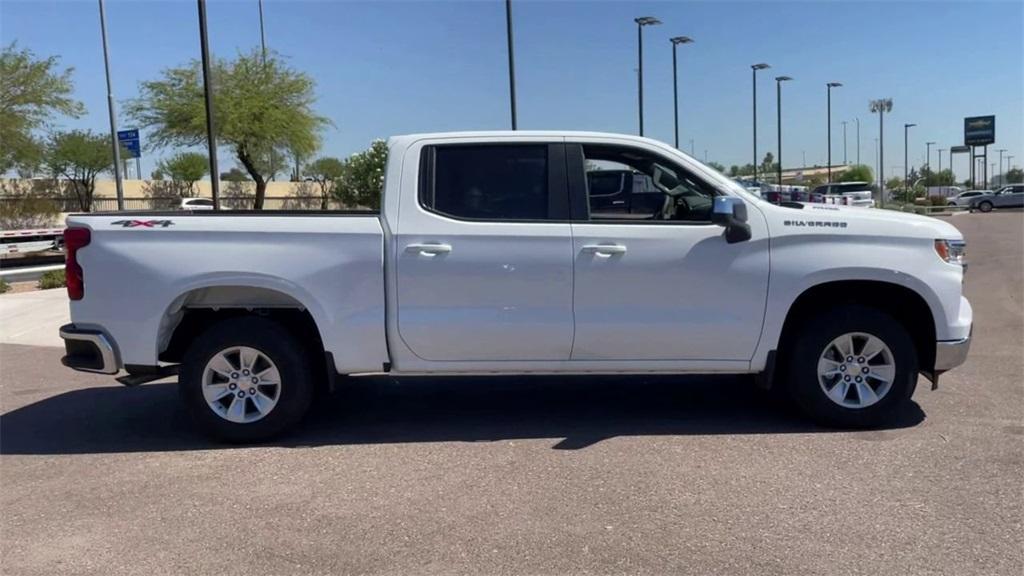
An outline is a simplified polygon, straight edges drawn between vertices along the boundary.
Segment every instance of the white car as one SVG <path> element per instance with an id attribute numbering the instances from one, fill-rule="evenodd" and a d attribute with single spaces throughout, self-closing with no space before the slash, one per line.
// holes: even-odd
<path id="1" fill-rule="evenodd" d="M 825 424 L 847 427 L 872 426 L 892 420 L 907 406 L 920 372 L 932 379 L 964 362 L 970 343 L 973 310 L 962 294 L 964 238 L 950 222 L 906 213 L 817 204 L 773 205 L 664 143 L 639 137 L 596 133 L 514 131 L 425 134 L 390 138 L 381 211 L 297 213 L 267 211 L 78 214 L 67 217 L 67 273 L 72 323 L 61 328 L 69 368 L 108 374 L 127 372 L 119 381 L 131 385 L 177 373 L 184 403 L 200 425 L 217 438 L 253 442 L 296 426 L 311 404 L 314 388 L 341 375 L 713 374 L 751 374 L 763 387 L 782 386 L 808 415 Z M 650 178 L 657 191 L 641 190 L 644 195 L 661 194 L 647 216 L 593 208 L 585 166 L 596 164 L 620 165 Z"/>
<path id="2" fill-rule="evenodd" d="M 183 198 L 179 205 L 179 209 L 184 210 L 214 210 L 214 204 L 211 199 L 201 198 Z"/>
<path id="3" fill-rule="evenodd" d="M 955 206 L 968 207 L 973 199 L 983 196 L 987 196 L 994 193 L 990 190 L 970 190 L 959 193 L 955 196 L 949 198 L 947 204 L 949 206 Z"/>

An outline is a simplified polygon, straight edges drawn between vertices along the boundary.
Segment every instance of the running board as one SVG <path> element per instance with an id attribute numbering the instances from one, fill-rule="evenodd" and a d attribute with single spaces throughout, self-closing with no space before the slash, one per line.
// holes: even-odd
<path id="1" fill-rule="evenodd" d="M 125 367 L 130 372 L 123 376 L 116 378 L 116 381 L 127 387 L 133 387 L 153 381 L 176 375 L 179 373 L 179 364 L 171 364 L 167 365 L 154 367 L 147 366 L 143 367 Z"/>

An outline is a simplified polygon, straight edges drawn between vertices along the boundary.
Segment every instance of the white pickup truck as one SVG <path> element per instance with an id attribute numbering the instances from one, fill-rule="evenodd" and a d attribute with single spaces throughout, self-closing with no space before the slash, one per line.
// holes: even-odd
<path id="1" fill-rule="evenodd" d="M 68 367 L 107 374 L 128 372 L 118 380 L 133 385 L 178 372 L 180 391 L 193 417 L 213 436 L 235 442 L 271 437 L 298 423 L 314 399 L 314 389 L 343 375 L 651 374 L 751 374 L 764 386 L 784 387 L 811 418 L 835 426 L 874 426 L 890 420 L 907 404 L 921 372 L 931 380 L 966 360 L 972 328 L 972 308 L 962 295 L 964 242 L 956 227 L 937 219 L 889 211 L 816 204 L 772 204 L 755 197 L 724 176 L 667 145 L 648 139 L 611 134 L 526 131 L 411 135 L 391 138 L 381 212 L 193 212 L 85 214 L 67 217 L 67 273 L 72 323 L 61 328 Z M 649 178 L 657 190 L 639 190 L 626 209 L 591 189 L 592 171 L 629 170 Z"/>

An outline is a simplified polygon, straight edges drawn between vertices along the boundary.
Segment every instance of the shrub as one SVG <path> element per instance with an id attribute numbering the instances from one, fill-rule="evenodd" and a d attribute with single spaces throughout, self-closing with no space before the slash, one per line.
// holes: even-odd
<path id="1" fill-rule="evenodd" d="M 0 277 L 0 294 L 8 292 L 11 288 L 10 284 L 4 278 Z"/>
<path id="2" fill-rule="evenodd" d="M 42 290 L 65 287 L 66 283 L 65 272 L 62 270 L 52 270 L 44 273 L 38 280 L 37 287 Z"/>

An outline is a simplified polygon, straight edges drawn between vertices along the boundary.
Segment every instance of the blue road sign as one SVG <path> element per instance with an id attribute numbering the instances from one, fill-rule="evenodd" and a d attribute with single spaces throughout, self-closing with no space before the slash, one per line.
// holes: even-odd
<path id="1" fill-rule="evenodd" d="M 128 153 L 128 158 L 137 158 L 141 157 L 141 153 L 140 138 L 138 129 L 118 131 L 118 140 L 121 145 Z"/>

